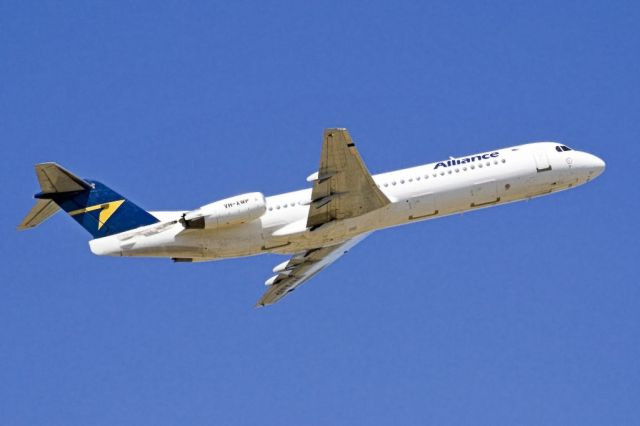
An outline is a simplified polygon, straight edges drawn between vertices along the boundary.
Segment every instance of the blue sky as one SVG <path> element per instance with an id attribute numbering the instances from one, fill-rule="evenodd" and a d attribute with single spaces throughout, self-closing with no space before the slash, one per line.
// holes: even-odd
<path id="1" fill-rule="evenodd" d="M 13 425 L 330 424 L 559 424 L 640 424 L 640 291 L 638 287 L 638 170 L 640 123 L 640 8 L 636 2 L 572 1 L 508 2 L 46 2 L 7 2 L 0 4 L 0 134 L 4 159 L 0 174 L 5 208 L 0 272 L 0 423 Z M 167 260 L 94 257 L 88 249 L 89 234 L 62 213 L 32 232 L 14 231 L 38 189 L 32 165 L 53 160 L 83 176 L 97 178 L 147 209 L 187 209 L 242 192 L 261 191 L 268 195 L 305 187 L 305 177 L 317 169 L 323 127 L 348 127 L 372 173 L 470 153 L 539 140 L 555 140 L 602 157 L 608 164 L 604 175 L 588 185 L 553 196 L 380 232 L 277 306 L 260 310 L 253 309 L 273 266 L 284 258 L 267 256 L 204 264 L 173 264 Z"/>

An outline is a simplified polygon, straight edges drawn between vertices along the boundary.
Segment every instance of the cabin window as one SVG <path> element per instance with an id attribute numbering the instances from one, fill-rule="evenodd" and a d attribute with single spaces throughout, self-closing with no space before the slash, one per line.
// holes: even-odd
<path id="1" fill-rule="evenodd" d="M 417 178 L 416 176 L 416 180 L 419 181 L 421 181 L 419 180 L 421 179 L 419 175 Z"/>
<path id="2" fill-rule="evenodd" d="M 401 181 L 400 179 L 400 184 L 404 184 L 405 182 L 405 181 L 403 178 Z"/>
<path id="3" fill-rule="evenodd" d="M 455 171 L 457 173 L 459 173 L 460 169 L 456 168 Z"/>
<path id="4" fill-rule="evenodd" d="M 502 159 L 502 161 L 501 159 L 502 163 L 506 163 L 506 159 Z"/>

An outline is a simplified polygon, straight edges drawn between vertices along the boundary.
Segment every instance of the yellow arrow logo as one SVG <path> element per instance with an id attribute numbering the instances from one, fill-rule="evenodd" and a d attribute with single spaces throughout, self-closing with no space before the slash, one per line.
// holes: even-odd
<path id="1" fill-rule="evenodd" d="M 125 201 L 123 198 L 122 200 L 112 201 L 112 202 L 100 204 L 76 210 L 71 211 L 68 213 L 72 216 L 98 210 L 102 210 L 99 212 L 98 223 L 98 229 L 100 229 L 109 219 L 115 212 Z"/>

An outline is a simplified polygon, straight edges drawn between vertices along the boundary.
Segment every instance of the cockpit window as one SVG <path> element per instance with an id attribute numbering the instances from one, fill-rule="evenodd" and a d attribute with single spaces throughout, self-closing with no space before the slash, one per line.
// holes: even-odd
<path id="1" fill-rule="evenodd" d="M 563 152 L 561 148 L 561 146 L 555 146 L 555 150 L 558 152 Z"/>
<path id="2" fill-rule="evenodd" d="M 557 152 L 570 151 L 572 151 L 572 149 L 567 146 L 563 146 L 565 145 L 561 146 L 556 146 L 555 148 Z"/>

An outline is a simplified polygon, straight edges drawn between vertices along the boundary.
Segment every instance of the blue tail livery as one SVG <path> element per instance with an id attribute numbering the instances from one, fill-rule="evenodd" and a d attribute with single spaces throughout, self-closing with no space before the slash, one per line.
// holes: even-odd
<path id="1" fill-rule="evenodd" d="M 35 195 L 36 204 L 18 227 L 18 229 L 26 229 L 34 227 L 50 217 L 60 209 L 66 212 L 95 238 L 104 237 L 158 222 L 157 218 L 103 184 L 97 181 L 82 179 L 55 163 L 40 163 L 35 166 L 36 174 L 41 187 L 41 192 Z"/>

